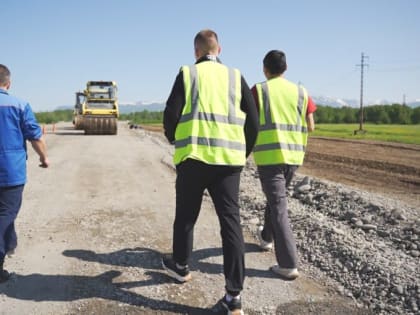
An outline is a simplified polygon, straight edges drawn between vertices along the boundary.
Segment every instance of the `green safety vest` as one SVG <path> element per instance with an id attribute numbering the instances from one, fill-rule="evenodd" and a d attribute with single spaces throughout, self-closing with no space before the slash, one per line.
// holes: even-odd
<path id="1" fill-rule="evenodd" d="M 275 165 L 279 164 L 302 165 L 304 158 L 308 133 L 306 120 L 306 116 L 308 101 L 307 91 L 301 86 L 288 81 L 281 77 L 277 77 L 256 85 L 258 98 L 260 115 L 259 122 L 260 123 L 258 137 L 253 152 L 254 160 L 257 165 Z"/>
<path id="2" fill-rule="evenodd" d="M 246 161 L 246 145 L 244 132 L 245 114 L 240 108 L 241 97 L 241 73 L 236 69 L 232 69 L 214 61 L 205 61 L 194 65 L 182 67 L 186 103 L 183 110 L 175 132 L 175 151 L 173 159 L 175 166 L 188 158 L 197 160 L 214 165 L 223 165 L 244 166 Z"/>

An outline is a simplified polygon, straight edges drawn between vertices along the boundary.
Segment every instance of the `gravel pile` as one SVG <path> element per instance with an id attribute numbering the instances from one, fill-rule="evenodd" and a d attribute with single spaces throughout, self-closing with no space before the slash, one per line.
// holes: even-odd
<path id="1" fill-rule="evenodd" d="M 363 191 L 358 191 L 343 185 L 296 175 L 289 192 L 289 213 L 296 239 L 301 262 L 300 269 L 314 271 L 318 277 L 331 280 L 342 295 L 353 298 L 360 307 L 366 307 L 378 314 L 420 314 L 420 228 L 419 209 L 414 209 L 399 201 Z M 253 231 L 263 220 L 263 212 L 265 205 L 265 198 L 261 190 L 256 167 L 250 162 L 242 173 L 241 184 L 241 204 L 243 225 Z"/>

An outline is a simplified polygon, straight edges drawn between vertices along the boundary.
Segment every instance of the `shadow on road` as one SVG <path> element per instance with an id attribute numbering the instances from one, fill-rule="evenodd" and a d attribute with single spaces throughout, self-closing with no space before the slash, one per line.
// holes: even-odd
<path id="1" fill-rule="evenodd" d="M 196 250 L 192 253 L 190 266 L 191 270 L 197 270 L 203 273 L 218 274 L 223 273 L 223 266 L 220 264 L 216 264 L 203 261 L 210 257 L 219 256 L 223 256 L 222 248 L 209 248 L 203 249 Z M 246 268 L 245 273 L 246 278 L 247 277 L 272 278 L 277 278 L 272 272 L 268 270 L 268 265 L 266 270 L 250 268 Z M 262 252 L 258 245 L 250 243 L 245 243 L 245 253 Z"/>
<path id="2" fill-rule="evenodd" d="M 97 298 L 112 300 L 129 305 L 142 306 L 150 310 L 189 314 L 216 314 L 222 310 L 219 304 L 207 309 L 151 298 L 129 291 L 130 288 L 153 286 L 175 281 L 164 273 L 161 264 L 162 253 L 153 249 L 138 247 L 136 248 L 128 248 L 109 253 L 95 253 L 94 251 L 78 249 L 74 250 L 65 250 L 62 255 L 85 261 L 99 263 L 112 266 L 129 267 L 137 267 L 150 270 L 145 272 L 146 280 L 126 282 L 116 282 L 118 277 L 122 275 L 122 271 L 111 270 L 95 276 L 30 274 L 26 275 L 14 275 L 10 281 L 0 285 L 0 293 L 15 299 L 38 301 L 73 301 L 82 299 Z M 191 258 L 191 269 L 200 271 L 204 273 L 219 274 L 223 272 L 223 268 L 221 264 L 210 263 L 202 261 L 210 257 L 222 255 L 222 248 L 208 248 L 194 251 Z M 268 270 L 247 269 L 245 274 L 249 277 L 273 277 Z M 254 244 L 246 244 L 246 252 L 259 251 L 258 247 Z"/>
<path id="3" fill-rule="evenodd" d="M 77 258 L 86 261 L 95 262 L 103 264 L 126 267 L 140 267 L 146 269 L 157 269 L 162 270 L 161 265 L 161 261 L 162 253 L 159 252 L 152 249 L 139 247 L 135 248 L 128 248 L 109 253 L 99 254 L 89 250 L 67 250 L 63 252 L 64 256 Z M 215 274 L 219 274 L 223 273 L 223 267 L 221 264 L 211 263 L 203 261 L 210 257 L 222 256 L 222 248 L 207 248 L 193 251 L 189 265 L 192 271 L 196 270 L 204 273 Z M 246 277 L 278 278 L 273 273 L 269 271 L 267 266 L 266 270 L 255 269 L 251 268 L 246 268 Z M 255 244 L 245 243 L 245 253 L 259 252 L 262 250 Z"/>
<path id="4" fill-rule="evenodd" d="M 129 305 L 145 307 L 150 310 L 161 311 L 169 311 L 173 313 L 192 314 L 214 314 L 219 311 L 219 305 L 215 305 L 213 309 L 207 309 L 179 304 L 164 300 L 154 299 L 126 290 L 130 288 L 153 285 L 166 282 L 166 278 L 162 277 L 162 274 L 154 272 L 145 272 L 150 278 L 144 281 L 113 283 L 113 279 L 121 275 L 120 271 L 111 270 L 96 276 L 53 275 L 32 274 L 28 275 L 14 275 L 12 279 L 8 282 L 0 285 L 0 293 L 12 298 L 24 300 L 39 301 L 60 301 L 69 302 L 82 299 L 97 298 L 108 300 L 112 300 Z"/>

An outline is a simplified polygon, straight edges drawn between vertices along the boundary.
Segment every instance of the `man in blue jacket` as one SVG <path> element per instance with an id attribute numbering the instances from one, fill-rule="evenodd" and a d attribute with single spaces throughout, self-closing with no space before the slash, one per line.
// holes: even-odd
<path id="1" fill-rule="evenodd" d="M 0 283 L 9 280 L 10 274 L 3 267 L 6 254 L 11 255 L 17 246 L 17 237 L 14 222 L 21 206 L 24 185 L 26 182 L 26 162 L 27 158 L 26 143 L 26 139 L 30 142 L 33 148 L 40 158 L 40 166 L 45 168 L 49 166 L 46 149 L 46 145 L 42 135 L 42 130 L 38 124 L 30 106 L 28 103 L 8 94 L 11 83 L 10 78 L 10 70 L 5 66 L 0 63 Z"/>

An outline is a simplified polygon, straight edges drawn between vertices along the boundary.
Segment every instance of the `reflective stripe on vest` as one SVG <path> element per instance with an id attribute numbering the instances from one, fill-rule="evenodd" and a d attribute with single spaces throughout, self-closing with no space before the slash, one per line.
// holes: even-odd
<path id="1" fill-rule="evenodd" d="M 245 165 L 246 148 L 243 127 L 245 123 L 245 115 L 240 108 L 241 93 L 240 74 L 238 70 L 228 68 L 221 64 L 211 61 L 207 61 L 191 66 L 186 66 L 182 68 L 184 79 L 184 87 L 186 95 L 186 102 L 175 133 L 175 146 L 174 163 L 178 164 L 189 157 L 209 164 L 226 165 Z M 214 83 L 218 89 L 227 89 L 222 93 L 214 93 Z M 206 84 L 208 80 L 214 82 L 209 82 L 212 86 L 207 93 Z M 205 75 L 204 82 L 199 81 Z"/>
<path id="2" fill-rule="evenodd" d="M 289 164 L 296 165 L 302 165 L 307 141 L 306 109 L 307 111 L 307 94 L 303 87 L 294 84 L 282 78 L 276 78 L 256 85 L 259 100 L 260 114 L 260 124 L 259 133 L 254 151 L 254 159 L 257 165 Z M 275 104 L 271 104 L 275 98 Z"/>

